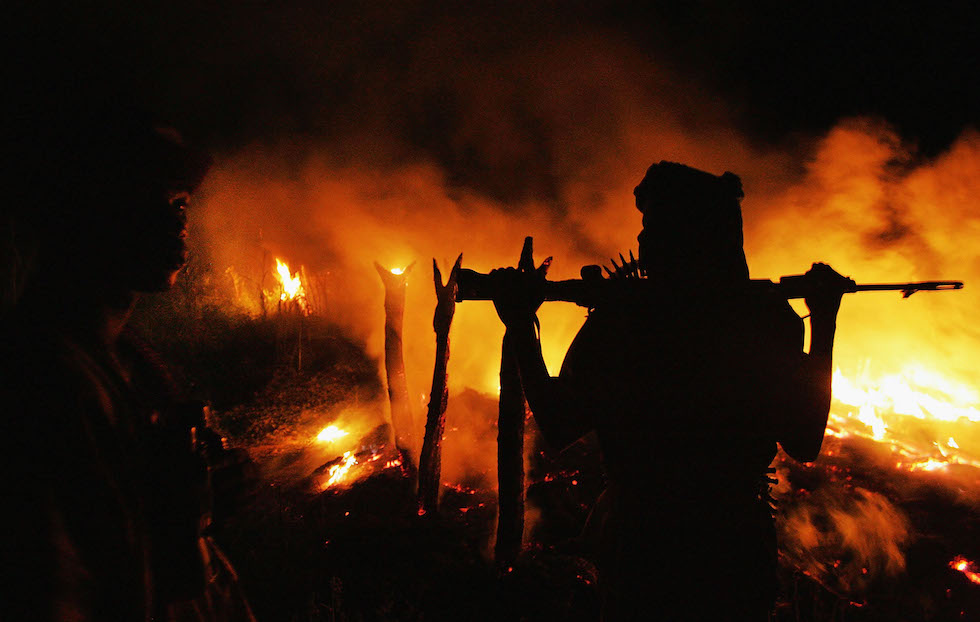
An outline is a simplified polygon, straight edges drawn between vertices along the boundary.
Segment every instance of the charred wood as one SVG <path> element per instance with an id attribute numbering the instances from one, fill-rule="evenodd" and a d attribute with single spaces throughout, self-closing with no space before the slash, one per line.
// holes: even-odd
<path id="1" fill-rule="evenodd" d="M 449 333 L 455 309 L 456 281 L 462 258 L 460 254 L 454 265 L 445 285 L 442 284 L 442 274 L 433 258 L 433 274 L 437 303 L 432 324 L 436 335 L 436 354 L 423 444 L 420 458 L 418 500 L 420 514 L 435 512 L 438 508 L 441 474 L 441 444 L 445 426 L 445 419 L 448 402 L 448 383 Z"/>
<path id="2" fill-rule="evenodd" d="M 392 423 L 396 446 L 412 464 L 417 451 L 414 420 L 409 398 L 405 370 L 402 342 L 402 334 L 407 276 L 413 266 L 409 266 L 400 274 L 396 274 L 374 263 L 385 289 L 385 364 Z"/>

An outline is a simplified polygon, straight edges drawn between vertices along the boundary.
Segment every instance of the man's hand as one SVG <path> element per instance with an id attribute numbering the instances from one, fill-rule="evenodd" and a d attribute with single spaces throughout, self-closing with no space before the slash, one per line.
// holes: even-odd
<path id="1" fill-rule="evenodd" d="M 544 282 L 552 257 L 548 258 L 535 269 L 533 259 L 533 241 L 531 237 L 526 237 L 517 268 L 505 268 L 492 270 L 488 276 L 495 282 L 494 290 L 498 293 L 493 299 L 495 308 L 502 322 L 508 327 L 535 321 L 536 311 L 544 300 Z"/>
<path id="2" fill-rule="evenodd" d="M 811 315 L 811 321 L 818 323 L 835 322 L 840 305 L 841 299 L 848 287 L 854 285 L 853 280 L 839 274 L 828 265 L 821 263 L 814 263 L 809 271 L 805 274 L 809 288 L 809 294 L 804 298 Z"/>

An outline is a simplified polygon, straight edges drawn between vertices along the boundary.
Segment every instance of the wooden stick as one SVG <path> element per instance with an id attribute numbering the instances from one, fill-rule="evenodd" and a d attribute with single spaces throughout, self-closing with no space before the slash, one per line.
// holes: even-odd
<path id="1" fill-rule="evenodd" d="M 500 567 L 512 566 L 521 551 L 523 540 L 525 495 L 523 459 L 525 416 L 525 401 L 516 360 L 505 337 L 502 352 L 500 375 L 500 391 L 498 411 L 498 519 L 495 548 L 495 560 Z"/>
<path id="2" fill-rule="evenodd" d="M 437 303 L 432 324 L 436 335 L 436 353 L 424 439 L 420 456 L 418 502 L 420 515 L 437 511 L 441 484 L 441 444 L 445 426 L 445 418 L 448 401 L 448 383 L 449 333 L 455 309 L 456 281 L 462 258 L 461 253 L 455 263 L 445 285 L 442 284 L 442 276 L 435 259 L 433 259 L 433 274 Z"/>
<path id="3" fill-rule="evenodd" d="M 525 424 L 527 409 L 516 356 L 505 334 L 502 350 L 500 373 L 500 393 L 498 409 L 498 518 L 495 552 L 495 559 L 499 567 L 510 567 L 521 552 L 523 540 L 525 501 L 525 478 L 523 461 Z M 544 277 L 550 264 L 550 257 L 536 269 L 533 263 L 533 242 L 531 237 L 526 237 L 517 269 L 525 272 L 538 271 Z"/>
<path id="4" fill-rule="evenodd" d="M 396 444 L 399 450 L 406 454 L 408 464 L 414 463 L 414 457 L 417 450 L 414 420 L 409 397 L 406 378 L 402 344 L 402 333 L 407 276 L 414 263 L 410 265 L 400 274 L 393 273 L 376 262 L 375 266 L 385 287 L 385 364 L 393 430 Z"/>

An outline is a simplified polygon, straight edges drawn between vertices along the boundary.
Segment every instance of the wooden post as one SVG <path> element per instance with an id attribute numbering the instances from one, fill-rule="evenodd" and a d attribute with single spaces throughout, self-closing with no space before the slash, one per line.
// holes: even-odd
<path id="1" fill-rule="evenodd" d="M 420 515 L 437 511 L 441 482 L 441 444 L 445 426 L 445 418 L 448 401 L 448 381 L 449 333 L 455 309 L 455 300 L 457 289 L 456 281 L 462 258 L 460 254 L 454 265 L 445 285 L 442 284 L 442 276 L 435 259 L 433 259 L 433 274 L 437 303 L 432 324 L 436 335 L 436 354 L 423 444 L 420 457 L 419 472 L 418 505 Z"/>
<path id="2" fill-rule="evenodd" d="M 525 478 L 523 460 L 525 422 L 527 410 L 516 357 L 506 335 L 502 347 L 500 374 L 500 392 L 498 410 L 498 520 L 495 551 L 495 560 L 499 566 L 506 567 L 513 564 L 522 550 L 525 506 Z M 523 272 L 537 271 L 543 279 L 551 262 L 549 257 L 536 271 L 533 262 L 533 241 L 531 237 L 526 237 L 517 269 Z"/>
<path id="3" fill-rule="evenodd" d="M 495 549 L 495 558 L 499 566 L 511 566 L 521 551 L 523 539 L 525 498 L 523 457 L 525 418 L 525 401 L 517 365 L 509 344 L 505 338 L 503 345 L 500 372 L 500 390 L 498 412 L 498 520 Z"/>
<path id="4" fill-rule="evenodd" d="M 395 273 L 375 263 L 385 289 L 385 365 L 393 429 L 396 445 L 406 456 L 409 464 L 413 464 L 418 450 L 416 443 L 416 429 L 408 393 L 402 345 L 402 333 L 407 276 L 414 264 L 408 266 L 400 273 Z"/>

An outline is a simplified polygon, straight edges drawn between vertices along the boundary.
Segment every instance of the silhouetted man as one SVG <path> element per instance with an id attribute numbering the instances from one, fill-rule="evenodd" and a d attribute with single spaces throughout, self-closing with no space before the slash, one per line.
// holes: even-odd
<path id="1" fill-rule="evenodd" d="M 155 128 L 145 116 L 104 96 L 83 100 L 39 100 L 24 108 L 8 148 L 16 157 L 21 220 L 35 235 L 33 271 L 15 308 L 5 319 L 2 450 L 8 515 L 14 519 L 2 535 L 2 617 L 13 620 L 203 620 L 252 618 L 247 605 L 234 590 L 234 573 L 200 531 L 207 518 L 207 472 L 203 454 L 192 445 L 193 417 L 187 417 L 167 372 L 150 351 L 125 329 L 138 293 L 168 290 L 186 259 L 185 203 L 204 173 L 203 160 L 184 147 L 174 132 Z M 223 581 L 224 594 L 214 582 Z"/>
<path id="2" fill-rule="evenodd" d="M 549 377 L 534 328 L 534 314 L 541 301 L 540 274 L 511 269 L 494 271 L 504 293 L 494 301 L 507 329 L 505 338 L 517 357 L 526 397 L 543 435 L 554 447 L 563 448 L 590 430 L 596 429 L 609 484 L 602 503 L 608 510 L 601 518 L 599 564 L 604 620 L 765 620 L 775 597 L 776 546 L 765 471 L 775 455 L 777 441 L 794 459 L 815 460 L 822 442 L 831 396 L 831 355 L 843 277 L 820 263 L 808 272 L 815 292 L 805 300 L 811 311 L 812 339 L 809 355 L 803 352 L 803 322 L 781 296 L 750 281 L 742 246 L 741 181 L 731 173 L 718 176 L 665 161 L 652 166 L 635 190 L 636 204 L 643 215 L 643 229 L 639 236 L 639 271 L 645 275 L 595 307 L 569 349 L 558 378 Z"/>

